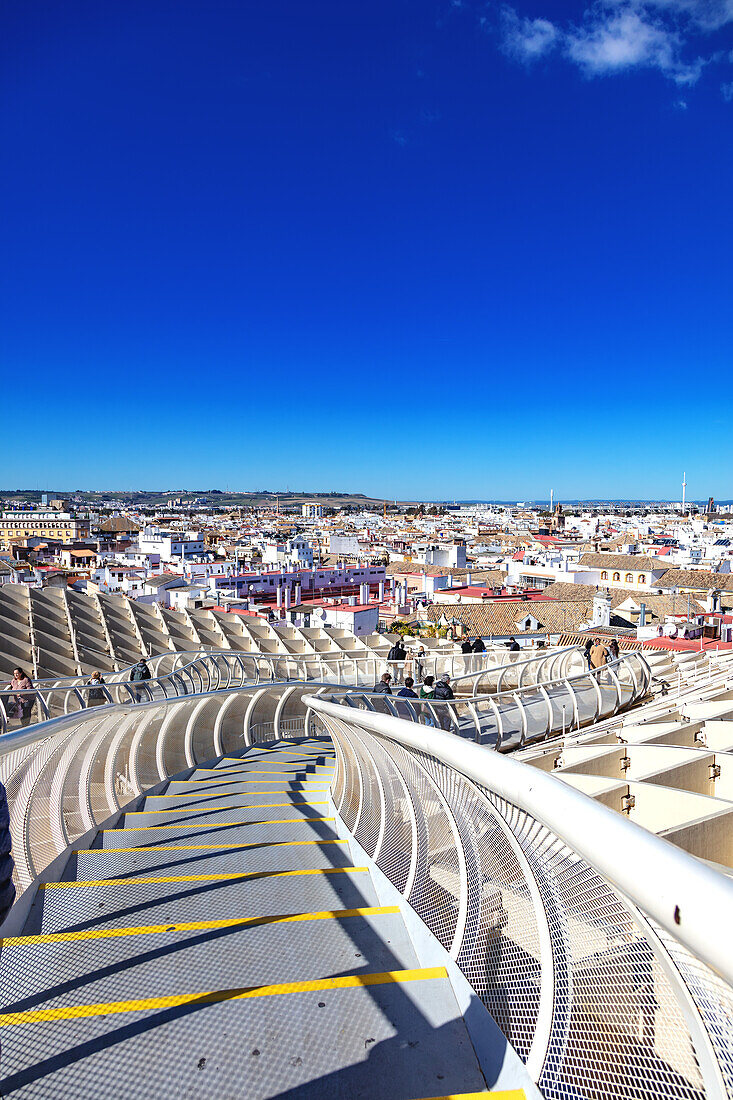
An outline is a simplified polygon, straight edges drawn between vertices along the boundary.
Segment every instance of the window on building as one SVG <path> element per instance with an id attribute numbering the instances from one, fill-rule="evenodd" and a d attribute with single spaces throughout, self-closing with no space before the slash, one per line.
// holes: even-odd
<path id="1" fill-rule="evenodd" d="M 620 581 L 620 573 L 618 572 L 614 572 L 613 575 L 613 581 Z"/>
<path id="2" fill-rule="evenodd" d="M 625 583 L 633 583 L 633 576 L 630 572 L 625 575 Z"/>
<path id="3" fill-rule="evenodd" d="M 638 578 L 638 583 L 640 584 L 644 584 L 646 583 L 646 579 L 645 574 L 640 574 Z"/>
<path id="4" fill-rule="evenodd" d="M 608 580 L 608 575 L 607 571 L 602 571 L 601 574 L 600 579 L 603 580 Z"/>

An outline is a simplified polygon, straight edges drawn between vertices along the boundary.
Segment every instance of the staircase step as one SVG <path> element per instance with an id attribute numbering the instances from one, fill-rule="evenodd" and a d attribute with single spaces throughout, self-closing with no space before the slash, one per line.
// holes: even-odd
<path id="1" fill-rule="evenodd" d="M 219 807 L 186 807 L 181 809 L 138 811 L 124 814 L 123 828 L 133 828 L 163 826 L 189 827 L 193 825 L 212 824 L 244 823 L 261 820 L 264 814 L 271 821 L 295 818 L 299 816 L 317 817 L 326 813 L 329 805 L 328 800 L 320 796 L 310 800 L 303 799 L 289 800 L 277 796 L 269 801 L 253 804 L 240 805 L 229 803 Z"/>
<path id="2" fill-rule="evenodd" d="M 83 880 L 141 875 L 141 873 L 162 874 L 167 871 L 171 874 L 274 871 L 288 870 L 307 862 L 308 866 L 326 868 L 336 864 L 342 866 L 350 862 L 348 843 L 343 840 L 316 841 L 310 840 L 269 844 L 255 843 L 222 847 L 214 842 L 207 845 L 155 846 L 147 849 L 139 847 L 121 851 L 113 849 L 96 849 L 77 853 L 75 878 Z"/>
<path id="3" fill-rule="evenodd" d="M 297 874 L 286 872 L 259 878 L 197 879 L 190 877 L 188 881 L 95 880 L 89 884 L 73 883 L 41 891 L 39 897 L 42 908 L 40 932 L 49 932 L 96 927 L 119 927 L 128 925 L 218 919 L 234 916 L 257 916 L 372 906 L 379 903 L 369 873 L 355 868 L 321 870 L 305 873 L 310 868 L 302 867 Z M 186 876 L 156 876 L 171 879 L 184 879 Z"/>
<path id="4" fill-rule="evenodd" d="M 54 937 L 29 937 L 6 944 L 7 960 L 0 976 L 0 992 L 4 1012 L 15 1013 L 32 1009 L 172 995 L 194 989 L 225 989 L 230 987 L 293 982 L 354 972 L 376 972 L 416 968 L 419 964 L 397 908 L 364 907 L 360 910 L 329 911 L 299 915 L 297 920 L 258 918 L 250 924 L 211 920 L 191 923 L 191 927 L 161 924 L 158 931 L 145 931 L 145 926 L 116 930 L 113 937 L 99 937 L 96 930 Z"/>
<path id="5" fill-rule="evenodd" d="M 479 1091 L 486 1086 L 444 970 L 411 970 L 368 977 L 351 975 L 292 986 L 272 985 L 245 992 L 240 990 L 208 994 L 208 987 L 169 1001 L 163 998 L 92 1006 L 88 1016 L 72 1005 L 66 1013 L 55 1008 L 53 1021 L 2 1018 L 4 1091 L 20 1098 L 73 1096 L 75 1100 L 100 1100 L 156 1096 L 156 1100 L 210 1100 L 211 1096 L 270 1097 L 291 1095 L 299 1100 L 343 1100 L 348 1097 L 398 1100 Z"/>
<path id="6" fill-rule="evenodd" d="M 227 843 L 260 841 L 265 842 L 308 839 L 331 839 L 336 838 L 332 817 L 317 815 L 314 810 L 312 815 L 303 815 L 287 819 L 251 821 L 241 824 L 213 824 L 200 822 L 190 826 L 167 825 L 150 828 L 127 828 L 104 830 L 101 840 L 104 848 L 122 847 L 126 846 L 213 842 Z"/>

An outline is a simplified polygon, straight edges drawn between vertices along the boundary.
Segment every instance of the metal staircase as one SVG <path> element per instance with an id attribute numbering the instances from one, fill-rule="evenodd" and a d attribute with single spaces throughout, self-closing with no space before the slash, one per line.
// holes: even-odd
<path id="1" fill-rule="evenodd" d="M 335 755 L 329 740 L 303 739 L 251 747 L 238 757 L 223 757 L 167 782 L 124 814 L 117 827 L 100 830 L 90 848 L 72 853 L 58 881 L 48 881 L 38 890 L 20 935 L 5 939 L 0 972 L 3 1096 L 25 1098 L 244 1097 L 312 1098 L 492 1096 L 513 1100 L 536 1095 L 533 1085 L 490 1094 L 474 1045 L 454 992 L 448 969 L 436 958 L 427 966 L 410 938 L 399 904 L 385 904 L 368 866 L 353 862 L 351 840 L 338 834 L 329 795 Z M 520 1081 L 525 1069 L 488 1021 L 493 1061 Z"/>

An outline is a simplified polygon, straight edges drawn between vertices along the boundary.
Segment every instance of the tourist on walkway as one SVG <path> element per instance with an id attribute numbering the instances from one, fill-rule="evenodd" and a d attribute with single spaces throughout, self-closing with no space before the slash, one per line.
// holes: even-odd
<path id="1" fill-rule="evenodd" d="M 384 673 L 378 683 L 373 687 L 373 693 L 378 694 L 392 695 L 392 692 L 390 682 L 392 678 L 389 673 Z"/>
<path id="2" fill-rule="evenodd" d="M 411 677 L 405 677 L 405 686 L 400 689 L 397 693 L 398 698 L 407 699 L 417 699 L 418 697 L 415 691 L 413 690 L 414 682 Z M 397 702 L 396 707 L 398 715 L 404 719 L 411 720 L 414 718 L 414 713 L 409 705 L 404 702 Z"/>
<path id="3" fill-rule="evenodd" d="M 590 651 L 590 660 L 591 668 L 595 670 L 602 668 L 607 662 L 608 652 L 606 648 L 603 644 L 600 639 L 596 638 Z"/>
<path id="4" fill-rule="evenodd" d="M 454 693 L 450 685 L 450 675 L 445 672 L 440 678 L 434 689 L 434 696 L 436 700 L 451 700 L 455 698 Z"/>
<path id="5" fill-rule="evenodd" d="M 434 675 L 426 676 L 420 690 L 419 695 L 419 699 L 431 701 L 434 699 Z M 432 713 L 428 706 L 421 709 L 422 720 L 426 726 L 435 727 L 435 721 Z"/>
<path id="6" fill-rule="evenodd" d="M 105 693 L 102 686 L 105 682 L 99 671 L 95 671 L 88 682 L 89 689 L 87 697 L 87 705 L 91 707 L 104 704 L 106 701 Z"/>
<path id="7" fill-rule="evenodd" d="M 469 654 L 473 652 L 472 644 L 469 637 L 466 637 L 461 645 L 461 650 L 462 654 Z"/>
<path id="8" fill-rule="evenodd" d="M 145 658 L 141 658 L 132 668 L 129 682 L 138 683 L 151 679 L 151 673 Z M 147 693 L 140 687 L 134 689 L 135 701 L 139 703 L 142 699 L 147 697 Z"/>
<path id="9" fill-rule="evenodd" d="M 510 652 L 519 652 L 520 648 L 519 644 L 513 635 L 506 644 L 506 646 Z"/>
<path id="10" fill-rule="evenodd" d="M 30 725 L 32 709 L 35 703 L 35 694 L 16 694 L 13 698 L 13 716 L 20 719 L 21 726 L 26 727 Z M 33 691 L 33 684 L 22 668 L 15 668 L 13 676 L 9 686 L 14 692 L 22 693 L 29 693 Z"/>
<path id="11" fill-rule="evenodd" d="M 472 649 L 472 653 L 485 653 L 485 646 L 484 642 L 482 638 L 477 636 L 473 644 Z"/>
<path id="12" fill-rule="evenodd" d="M 448 674 L 444 673 L 435 686 L 434 693 L 435 701 L 446 702 L 455 698 L 452 688 L 450 686 L 450 678 Z M 450 708 L 444 706 L 439 709 L 440 727 L 448 732 L 452 727 L 452 719 Z"/>
<path id="13" fill-rule="evenodd" d="M 609 645 L 609 652 L 612 660 L 616 660 L 619 658 L 620 652 L 619 642 L 617 637 L 614 638 Z"/>
<path id="14" fill-rule="evenodd" d="M 413 690 L 414 686 L 414 680 L 409 676 L 405 678 L 405 686 L 400 689 L 397 693 L 398 697 L 418 698 L 417 693 Z"/>
<path id="15" fill-rule="evenodd" d="M 424 678 L 424 673 L 426 656 L 426 652 L 422 644 L 419 648 L 416 658 L 416 667 L 417 679 L 422 682 Z"/>
<path id="16" fill-rule="evenodd" d="M 389 651 L 387 658 L 388 662 L 392 664 L 396 681 L 399 682 L 402 668 L 402 663 L 405 659 L 406 655 L 406 651 L 402 643 L 402 639 L 398 638 Z"/>
<path id="17" fill-rule="evenodd" d="M 591 650 L 593 646 L 594 640 L 589 637 L 585 644 L 584 649 L 584 653 L 588 669 L 591 669 L 592 666 L 591 661 Z"/>

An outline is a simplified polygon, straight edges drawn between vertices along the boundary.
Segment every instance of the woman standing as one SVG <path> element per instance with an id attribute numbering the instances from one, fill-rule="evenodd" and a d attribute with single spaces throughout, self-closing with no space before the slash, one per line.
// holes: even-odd
<path id="1" fill-rule="evenodd" d="M 95 671 L 88 683 L 89 690 L 88 693 L 88 706 L 102 705 L 105 701 L 105 693 L 102 686 L 105 682 L 99 671 Z"/>
<path id="2" fill-rule="evenodd" d="M 15 713 L 20 719 L 21 727 L 29 726 L 31 719 L 31 714 L 35 701 L 34 695 L 29 694 L 33 689 L 32 681 L 21 668 L 15 668 L 13 677 L 9 686 L 14 692 L 23 693 L 15 695 L 14 699 L 16 707 Z"/>

